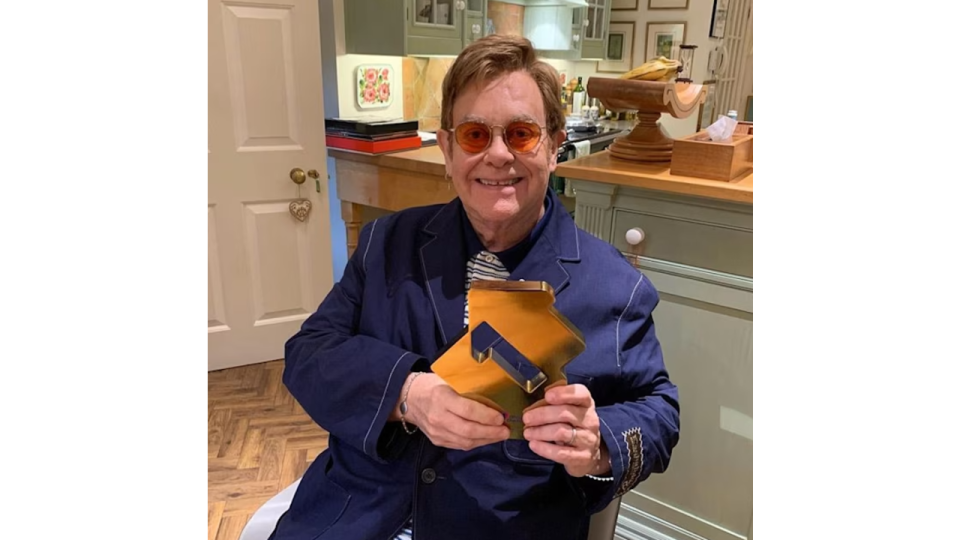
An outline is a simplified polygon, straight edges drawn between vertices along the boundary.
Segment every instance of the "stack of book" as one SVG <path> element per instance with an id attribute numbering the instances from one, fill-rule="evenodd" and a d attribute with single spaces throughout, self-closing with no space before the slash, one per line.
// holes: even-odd
<path id="1" fill-rule="evenodd" d="M 367 154 L 381 154 L 419 148 L 423 145 L 417 130 L 418 126 L 418 120 L 407 121 L 394 119 L 387 120 L 371 119 L 350 119 L 326 118 L 325 123 L 326 143 L 329 148 Z"/>

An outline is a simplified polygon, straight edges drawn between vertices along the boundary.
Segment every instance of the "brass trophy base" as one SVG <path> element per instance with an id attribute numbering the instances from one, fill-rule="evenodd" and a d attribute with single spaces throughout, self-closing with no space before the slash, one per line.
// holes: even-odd
<path id="1" fill-rule="evenodd" d="M 610 145 L 609 150 L 612 156 L 624 159 L 647 162 L 671 162 L 674 141 L 666 134 L 658 123 L 661 113 L 638 112 L 638 121 L 633 129 L 627 136 L 618 138 Z"/>
<path id="2" fill-rule="evenodd" d="M 588 80 L 587 91 L 590 96 L 599 99 L 607 109 L 616 112 L 637 111 L 638 122 L 627 136 L 616 139 L 609 147 L 610 154 L 618 158 L 640 162 L 662 163 L 672 161 L 673 139 L 666 134 L 658 123 L 661 114 L 666 113 L 678 119 L 686 118 L 695 112 L 706 97 L 707 88 L 702 85 L 696 85 L 686 82 L 668 82 L 631 80 L 602 77 L 592 77 Z"/>
<path id="3" fill-rule="evenodd" d="M 524 441 L 522 415 L 525 410 L 546 404 L 544 397 L 546 390 L 552 386 L 566 384 L 565 365 L 584 351 L 586 346 L 583 335 L 565 316 L 554 308 L 554 291 L 547 282 L 481 281 L 473 282 L 468 292 L 469 322 L 467 330 L 450 345 L 431 366 L 431 370 L 462 396 L 482 403 L 504 414 L 511 439 Z"/>

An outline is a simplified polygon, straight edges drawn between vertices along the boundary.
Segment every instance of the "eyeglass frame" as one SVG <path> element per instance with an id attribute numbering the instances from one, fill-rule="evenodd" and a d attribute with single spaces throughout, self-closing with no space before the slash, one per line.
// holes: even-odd
<path id="1" fill-rule="evenodd" d="M 542 126 L 533 121 L 515 120 L 505 125 L 490 125 L 485 122 L 478 120 L 464 120 L 451 129 L 445 128 L 443 130 L 449 132 L 460 148 L 465 152 L 472 155 L 478 155 L 488 151 L 496 134 L 496 128 L 500 128 L 500 137 L 503 142 L 505 147 L 514 155 L 531 155 L 536 153 L 546 137 L 547 130 L 547 126 Z M 540 130 L 539 138 L 535 146 L 529 152 L 520 152 L 515 150 L 506 140 L 504 136 L 506 127 L 516 123 L 520 123 L 532 125 L 536 125 Z M 491 135 L 487 144 L 483 149 L 476 152 L 471 152 L 463 147 L 456 135 L 456 129 L 465 124 L 479 124 L 483 125 L 489 129 Z"/>

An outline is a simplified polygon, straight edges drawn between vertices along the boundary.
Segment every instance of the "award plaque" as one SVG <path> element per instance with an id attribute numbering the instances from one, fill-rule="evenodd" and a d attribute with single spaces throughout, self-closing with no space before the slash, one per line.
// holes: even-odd
<path id="1" fill-rule="evenodd" d="M 475 281 L 468 292 L 469 324 L 463 333 L 434 362 L 431 369 L 462 396 L 481 402 L 505 414 L 512 439 L 523 439 L 522 412 L 542 400 L 548 388 L 567 383 L 563 367 L 586 349 L 582 333 L 554 307 L 554 293 L 547 282 L 507 281 Z"/>

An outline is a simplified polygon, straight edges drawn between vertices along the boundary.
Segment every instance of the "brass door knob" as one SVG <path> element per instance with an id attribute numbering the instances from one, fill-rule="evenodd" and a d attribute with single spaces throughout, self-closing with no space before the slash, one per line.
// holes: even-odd
<path id="1" fill-rule="evenodd" d="M 306 175 L 302 169 L 298 168 L 295 168 L 290 171 L 290 177 L 293 182 L 299 185 L 304 183 L 306 179 Z"/>
<path id="2" fill-rule="evenodd" d="M 305 173 L 301 168 L 295 168 L 290 171 L 290 177 L 293 182 L 299 185 L 304 183 L 307 176 L 308 176 L 314 179 L 318 179 L 319 175 L 318 171 L 311 169 Z"/>

